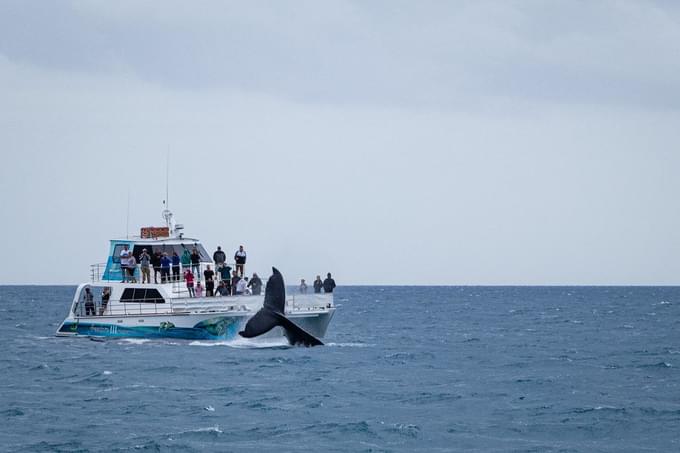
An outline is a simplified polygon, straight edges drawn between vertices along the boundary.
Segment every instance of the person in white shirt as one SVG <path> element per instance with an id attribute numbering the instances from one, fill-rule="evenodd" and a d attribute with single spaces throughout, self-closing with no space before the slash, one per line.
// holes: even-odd
<path id="1" fill-rule="evenodd" d="M 247 282 L 246 278 L 242 278 L 240 279 L 239 279 L 236 286 L 236 290 L 235 294 L 240 295 L 245 294 L 245 293 L 247 286 Z"/>
<path id="2" fill-rule="evenodd" d="M 244 268 L 246 261 L 246 253 L 244 249 L 243 245 L 240 245 L 234 256 L 235 262 L 236 264 L 235 269 L 240 278 L 245 275 Z"/>
<path id="3" fill-rule="evenodd" d="M 129 258 L 131 254 L 128 245 L 123 245 L 123 249 L 120 253 L 120 265 L 122 276 L 122 282 L 126 282 L 128 275 L 128 268 Z"/>

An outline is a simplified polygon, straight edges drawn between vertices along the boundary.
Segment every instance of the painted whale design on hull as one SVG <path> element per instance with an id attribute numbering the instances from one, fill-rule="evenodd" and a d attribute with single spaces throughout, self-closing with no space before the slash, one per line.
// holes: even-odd
<path id="1" fill-rule="evenodd" d="M 263 307 L 247 322 L 244 330 L 238 333 L 245 338 L 252 338 L 264 334 L 277 326 L 282 327 L 285 335 L 291 345 L 295 345 L 314 346 L 323 345 L 322 341 L 307 332 L 292 321 L 285 317 L 284 313 L 285 303 L 285 287 L 282 275 L 276 268 L 272 267 L 273 274 L 267 282 Z"/>

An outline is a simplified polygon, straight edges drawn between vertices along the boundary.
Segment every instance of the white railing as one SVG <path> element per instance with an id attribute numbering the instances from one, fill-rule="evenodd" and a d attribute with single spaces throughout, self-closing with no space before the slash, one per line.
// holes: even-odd
<path id="1" fill-rule="evenodd" d="M 197 265 L 180 265 L 178 274 L 173 273 L 173 266 L 170 267 L 168 277 L 166 281 L 162 281 L 162 272 L 160 267 L 149 267 L 150 280 L 160 283 L 184 282 L 184 270 L 191 269 L 193 273 L 197 266 L 199 272 L 194 274 L 194 281 L 202 280 L 203 272 L 207 269 L 207 265 L 211 265 L 211 269 L 215 273 L 214 280 L 218 283 L 221 279 L 221 275 L 216 267 L 215 263 L 202 262 Z M 119 279 L 123 280 L 123 275 L 119 263 L 109 264 L 105 263 L 90 264 L 90 278 L 92 282 L 98 282 L 103 280 L 108 265 L 111 267 L 110 272 L 116 273 L 116 280 Z M 135 266 L 134 278 L 137 283 L 141 283 L 142 279 L 141 264 Z M 235 270 L 235 264 L 229 263 L 225 264 L 231 268 L 231 271 Z M 129 276 L 125 275 L 125 280 L 129 280 Z M 115 281 L 110 278 L 109 281 Z"/>
<path id="2" fill-rule="evenodd" d="M 192 298 L 185 297 L 178 299 L 167 299 L 163 302 L 156 302 L 127 300 L 123 302 L 119 300 L 109 300 L 105 306 L 101 300 L 94 301 L 90 307 L 94 312 L 96 316 L 130 316 L 189 313 L 230 312 L 253 312 L 260 308 L 260 304 L 255 302 L 263 300 L 256 297 L 244 295 L 242 296 L 224 296 Z M 289 295 L 286 300 L 286 313 L 296 313 L 314 311 L 325 311 L 332 308 L 332 295 L 320 294 L 307 294 Z M 76 318 L 88 316 L 87 311 L 88 304 L 81 300 L 74 307 L 74 314 Z"/>

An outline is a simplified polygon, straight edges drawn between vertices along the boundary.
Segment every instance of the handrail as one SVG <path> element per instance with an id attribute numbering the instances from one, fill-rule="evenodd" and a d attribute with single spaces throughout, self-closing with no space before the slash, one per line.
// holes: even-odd
<path id="1" fill-rule="evenodd" d="M 185 265 L 180 264 L 180 270 L 179 274 L 173 274 L 173 268 L 178 267 L 170 265 L 169 270 L 170 280 L 167 282 L 180 281 L 184 281 L 184 271 L 187 269 L 193 269 L 198 266 L 199 275 L 194 274 L 195 280 L 200 280 L 204 270 L 210 265 L 215 274 L 214 281 L 221 281 L 221 275 L 218 271 L 217 264 L 210 262 L 202 262 L 197 265 L 193 264 Z M 110 278 L 104 281 L 103 279 L 109 265 L 112 267 L 108 271 L 116 273 L 116 279 L 123 278 L 122 269 L 119 263 L 96 263 L 90 265 L 90 279 L 92 282 L 107 281 L 114 281 Z M 135 266 L 134 278 L 140 283 L 142 279 L 141 266 L 138 262 Z M 161 267 L 149 266 L 151 277 L 157 280 L 157 273 L 161 273 Z M 230 267 L 232 271 L 235 270 L 236 263 L 225 262 L 226 266 Z M 175 278 L 174 275 L 179 275 L 179 279 Z"/>
<path id="2" fill-rule="evenodd" d="M 166 299 L 162 302 L 143 302 L 139 299 L 122 301 L 118 299 L 108 301 L 107 306 L 102 306 L 101 300 L 93 301 L 94 316 L 128 316 L 158 314 L 194 313 L 233 311 L 249 312 L 258 308 L 248 301 L 253 296 L 217 296 L 196 298 Z M 289 295 L 286 300 L 286 312 L 290 313 L 316 311 L 324 311 L 333 307 L 326 294 L 312 294 L 302 296 Z M 85 301 L 80 300 L 74 305 L 73 314 L 76 318 L 87 317 Z"/>

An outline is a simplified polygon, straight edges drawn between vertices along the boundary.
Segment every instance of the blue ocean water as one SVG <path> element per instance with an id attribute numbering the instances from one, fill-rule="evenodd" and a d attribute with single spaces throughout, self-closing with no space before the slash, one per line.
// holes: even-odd
<path id="1" fill-rule="evenodd" d="M 457 451 L 502 452 L 680 451 L 680 288 L 660 287 L 339 287 L 335 299 L 340 306 L 325 338 L 326 346 L 315 348 L 250 347 L 248 343 L 124 340 L 93 341 L 83 338 L 57 338 L 52 336 L 68 310 L 74 287 L 0 287 L 0 451 L 184 451 Z"/>

